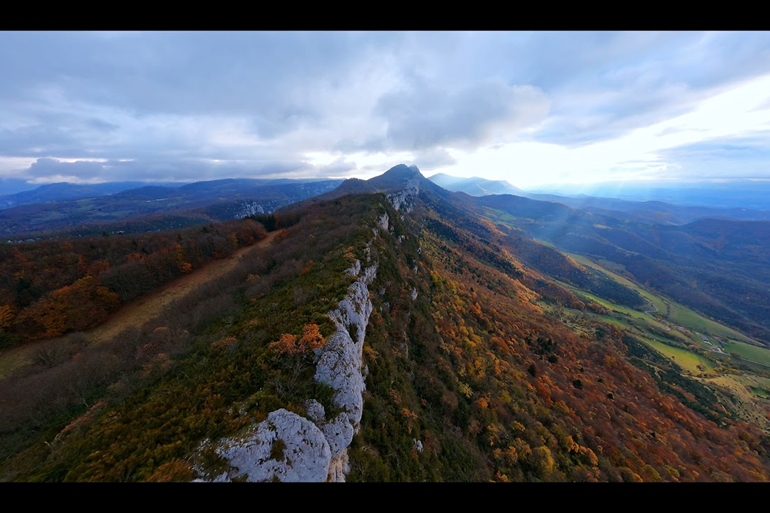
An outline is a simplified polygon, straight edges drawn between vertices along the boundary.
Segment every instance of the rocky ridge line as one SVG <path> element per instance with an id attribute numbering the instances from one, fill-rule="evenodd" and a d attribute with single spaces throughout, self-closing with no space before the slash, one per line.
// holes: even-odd
<path id="1" fill-rule="evenodd" d="M 359 259 L 345 272 L 358 278 L 348 289 L 348 294 L 329 315 L 337 330 L 322 347 L 316 350 L 317 369 L 314 379 L 335 389 L 334 404 L 342 411 L 333 419 L 326 419 L 323 406 L 312 398 L 306 404 L 308 419 L 285 409 L 272 411 L 266 420 L 254 425 L 240 436 L 223 439 L 216 442 L 215 452 L 230 463 L 230 469 L 215 477 L 212 481 L 223 482 L 244 479 L 249 482 L 280 481 L 330 481 L 343 482 L 349 469 L 347 449 L 360 426 L 367 369 L 363 362 L 363 346 L 369 318 L 373 308 L 369 295 L 368 287 L 376 277 L 378 262 L 371 262 L 370 241 L 365 249 L 367 267 L 363 268 Z M 377 225 L 387 233 L 388 217 L 386 213 L 377 220 Z M 399 206 L 412 199 L 409 194 L 402 194 Z M 211 442 L 204 441 L 203 447 Z"/>

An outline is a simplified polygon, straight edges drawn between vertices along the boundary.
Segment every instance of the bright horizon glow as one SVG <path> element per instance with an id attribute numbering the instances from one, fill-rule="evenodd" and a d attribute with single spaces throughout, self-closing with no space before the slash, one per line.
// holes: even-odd
<path id="1" fill-rule="evenodd" d="M 745 135 L 770 130 L 770 73 L 702 101 L 692 112 L 652 125 L 637 129 L 621 137 L 573 149 L 557 145 L 530 141 L 510 143 L 496 148 L 490 147 L 467 153 L 455 150 L 449 153 L 459 162 L 433 171 L 461 177 L 477 176 L 492 180 L 504 180 L 522 189 L 559 183 L 575 184 L 620 181 L 639 181 L 668 180 L 664 172 L 677 164 L 665 161 L 657 154 L 662 150 L 728 136 Z"/>
<path id="2" fill-rule="evenodd" d="M 4 78 L 0 88 L 0 178 L 41 184 L 61 180 L 83 183 L 132 180 L 189 182 L 230 178 L 371 178 L 400 163 L 417 166 L 427 176 L 440 172 L 456 176 L 504 180 L 523 189 L 559 183 L 678 181 L 770 177 L 770 32 L 87 32 L 0 32 L 0 47 L 15 49 L 0 55 Z"/>

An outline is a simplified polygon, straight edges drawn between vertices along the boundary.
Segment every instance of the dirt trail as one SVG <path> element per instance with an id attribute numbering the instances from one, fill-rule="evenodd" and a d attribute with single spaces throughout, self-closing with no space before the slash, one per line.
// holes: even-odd
<path id="1" fill-rule="evenodd" d="M 251 246 L 239 249 L 226 259 L 216 260 L 189 274 L 179 277 L 161 288 L 123 306 L 104 323 L 90 330 L 84 332 L 90 343 L 102 342 L 110 339 L 128 327 L 140 327 L 145 323 L 162 312 L 165 306 L 174 300 L 183 296 L 201 284 L 207 282 L 224 274 L 234 268 L 244 254 L 255 248 L 269 244 L 279 232 L 275 231 L 268 234 L 266 238 Z"/>
<path id="2" fill-rule="evenodd" d="M 234 268 L 243 255 L 256 248 L 270 244 L 280 231 L 275 231 L 268 234 L 266 238 L 251 246 L 239 249 L 227 258 L 213 261 L 187 275 L 182 276 L 154 291 L 124 305 L 102 324 L 83 333 L 91 344 L 108 340 L 128 327 L 139 327 L 161 313 L 166 305 L 194 289 L 199 285 L 223 275 Z M 6 377 L 20 367 L 30 363 L 38 342 L 17 347 L 0 354 L 0 379 Z"/>

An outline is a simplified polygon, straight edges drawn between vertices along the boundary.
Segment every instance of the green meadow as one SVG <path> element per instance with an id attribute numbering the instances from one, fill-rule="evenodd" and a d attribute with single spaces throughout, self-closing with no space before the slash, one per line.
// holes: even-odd
<path id="1" fill-rule="evenodd" d="M 674 324 L 710 336 L 726 337 L 750 344 L 752 340 L 737 331 L 712 320 L 708 319 L 692 310 L 670 299 L 664 299 L 656 294 L 650 292 L 625 277 L 620 275 L 608 268 L 580 255 L 565 253 L 579 263 L 591 267 L 604 273 L 621 284 L 633 289 L 640 293 L 644 298 L 652 302 L 658 308 L 658 314 Z M 619 264 L 609 263 L 616 266 Z M 669 308 L 667 313 L 667 303 Z"/>
<path id="2" fill-rule="evenodd" d="M 683 369 L 694 374 L 700 374 L 704 372 L 708 372 L 714 370 L 715 366 L 713 362 L 703 356 L 684 349 L 677 348 L 663 343 L 648 337 L 642 337 L 645 342 L 660 353 L 673 361 Z"/>
<path id="3" fill-rule="evenodd" d="M 770 366 L 770 349 L 767 349 L 744 343 L 731 340 L 722 342 L 726 352 L 731 354 L 740 356 L 740 357 L 753 362 L 768 366 Z"/>

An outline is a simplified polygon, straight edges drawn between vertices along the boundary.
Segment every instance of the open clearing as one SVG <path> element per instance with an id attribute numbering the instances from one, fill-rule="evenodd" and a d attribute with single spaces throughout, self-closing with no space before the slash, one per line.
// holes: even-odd
<path id="1" fill-rule="evenodd" d="M 672 323 L 702 333 L 714 336 L 727 337 L 747 343 L 752 343 L 751 339 L 739 332 L 715 321 L 708 319 L 687 307 L 669 299 L 664 299 L 658 295 L 647 290 L 641 286 L 598 263 L 586 257 L 572 253 L 564 253 L 579 263 L 593 268 L 602 272 L 619 283 L 635 290 L 646 299 L 652 302 L 658 309 L 660 315 Z"/>
<path id="2" fill-rule="evenodd" d="M 180 277 L 154 291 L 124 305 L 107 319 L 103 324 L 84 332 L 90 345 L 108 340 L 129 327 L 140 327 L 145 323 L 160 314 L 166 306 L 174 300 L 185 295 L 201 284 L 217 278 L 232 270 L 243 256 L 256 248 L 270 244 L 279 231 L 275 231 L 268 234 L 266 238 L 251 246 L 239 249 L 227 258 L 213 261 L 189 274 Z M 32 362 L 34 352 L 40 342 L 36 342 L 13 348 L 0 354 L 0 379 L 5 378 L 19 368 Z"/>
<path id="3" fill-rule="evenodd" d="M 731 354 L 739 356 L 747 360 L 767 366 L 770 366 L 770 350 L 752 345 L 747 344 L 740 342 L 730 340 L 723 343 L 725 348 L 725 351 Z"/>
<path id="4" fill-rule="evenodd" d="M 747 387 L 745 376 L 722 375 L 717 377 L 702 379 L 701 381 L 727 390 L 734 401 L 734 406 L 742 419 L 755 424 L 767 432 L 770 432 L 770 421 L 766 415 L 758 400 Z"/>
<path id="5" fill-rule="evenodd" d="M 644 341 L 660 353 L 670 359 L 685 370 L 695 375 L 700 375 L 711 371 L 715 368 L 713 362 L 702 356 L 687 350 L 671 346 L 644 336 Z"/>
<path id="6" fill-rule="evenodd" d="M 616 273 L 614 270 L 594 262 L 586 257 L 572 253 L 564 253 L 580 264 L 590 267 L 605 274 L 617 282 L 636 291 L 641 295 L 655 305 L 659 312 L 666 313 L 666 306 L 664 301 L 659 297 L 649 292 L 630 280 Z M 604 260 L 608 265 L 609 261 Z"/>

